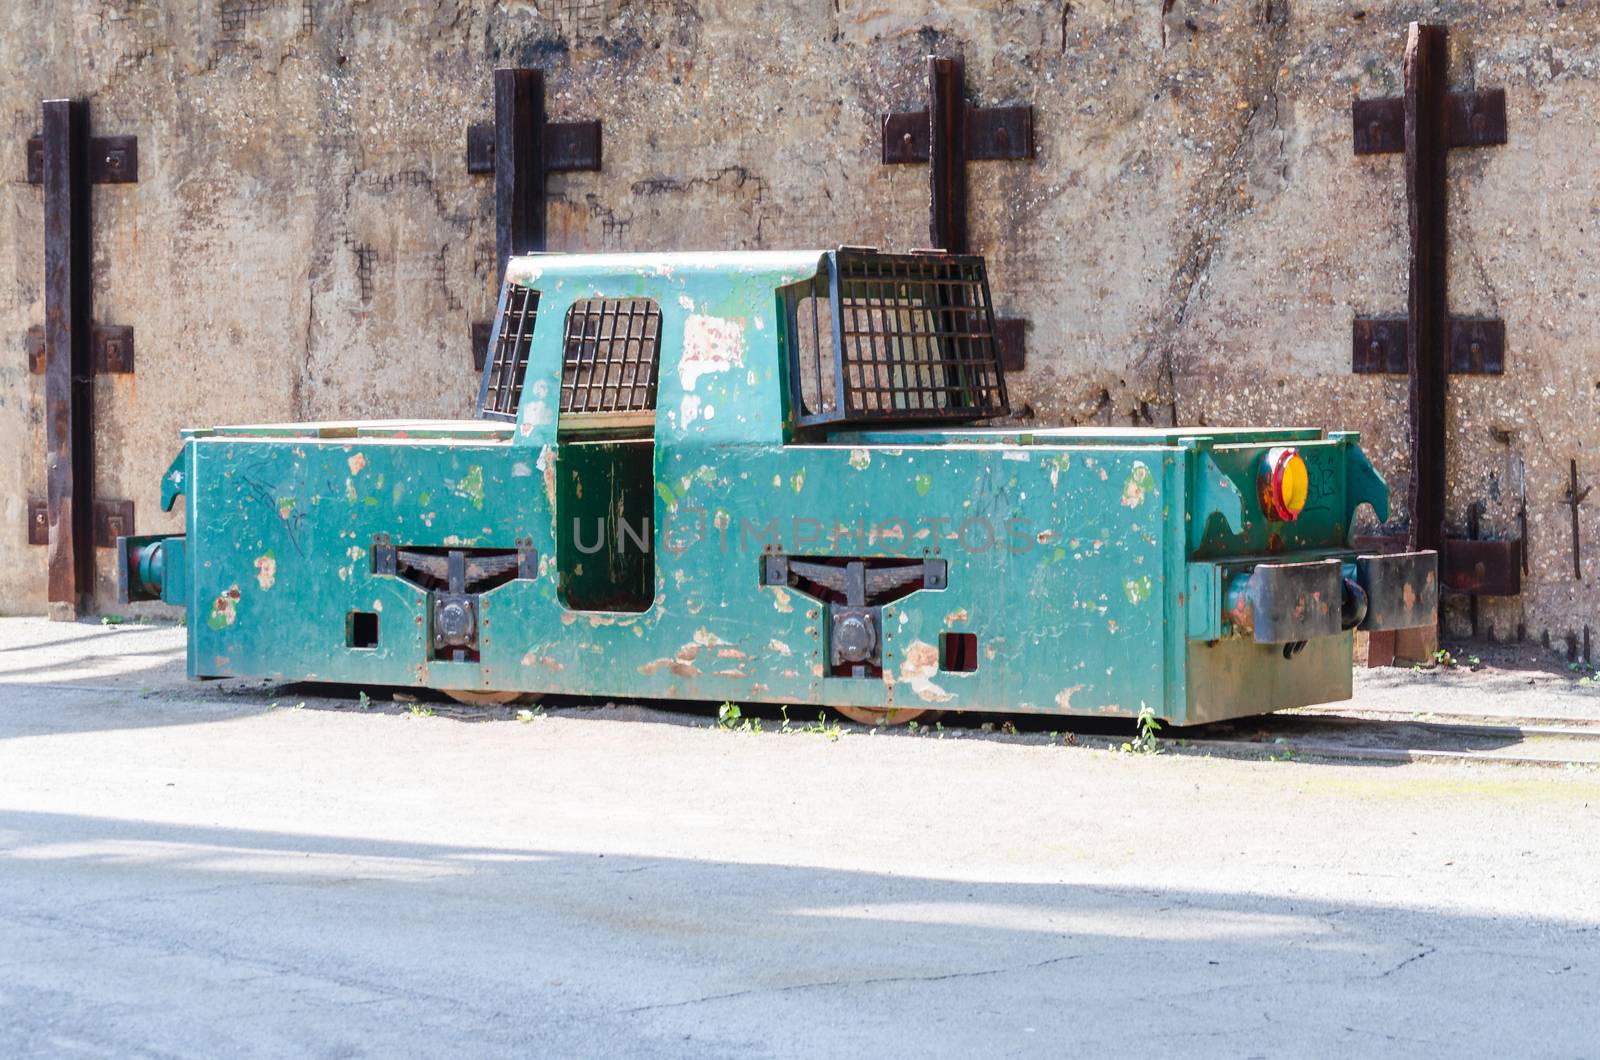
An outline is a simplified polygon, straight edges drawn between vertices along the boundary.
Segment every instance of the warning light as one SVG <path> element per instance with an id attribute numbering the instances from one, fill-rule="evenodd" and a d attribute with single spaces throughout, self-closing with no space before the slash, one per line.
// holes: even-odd
<path id="1" fill-rule="evenodd" d="M 1292 521 L 1298 518 L 1308 499 L 1309 477 L 1307 465 L 1297 450 L 1289 446 L 1270 449 L 1264 457 L 1259 478 L 1259 492 L 1263 510 L 1269 519 L 1276 521 Z"/>

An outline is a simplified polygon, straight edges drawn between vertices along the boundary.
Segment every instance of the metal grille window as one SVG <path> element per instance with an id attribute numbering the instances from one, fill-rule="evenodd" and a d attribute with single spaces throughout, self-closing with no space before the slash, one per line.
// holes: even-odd
<path id="1" fill-rule="evenodd" d="M 843 247 L 829 256 L 827 275 L 784 289 L 791 371 L 798 423 L 809 425 L 846 421 L 969 420 L 1005 414 L 1008 407 L 983 259 L 979 257 L 926 253 L 894 255 Z"/>
<path id="2" fill-rule="evenodd" d="M 600 298 L 575 301 L 567 314 L 560 402 L 562 414 L 651 412 L 656 405 L 662 314 L 655 300 L 640 298 Z"/>
<path id="3" fill-rule="evenodd" d="M 492 343 L 492 355 L 486 364 L 479 399 L 479 418 L 514 420 L 517 414 L 529 357 L 540 296 L 538 291 L 509 282 L 502 290 L 497 324 Z"/>

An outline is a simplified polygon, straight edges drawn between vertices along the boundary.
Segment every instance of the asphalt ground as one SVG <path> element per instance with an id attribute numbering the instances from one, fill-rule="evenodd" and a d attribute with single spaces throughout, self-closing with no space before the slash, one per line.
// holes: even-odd
<path id="1" fill-rule="evenodd" d="M 232 682 L 188 683 L 182 677 L 182 629 L 0 620 L 0 1056 L 459 1056 L 1228 1055 L 1596 1055 L 1600 1050 L 1599 772 L 1589 767 L 1373 763 L 1122 753 L 1093 727 L 1072 746 L 1063 730 L 947 727 L 890 733 L 849 726 L 723 731 L 708 711 L 564 701 L 525 715 Z M 1360 673 L 1353 709 L 1600 718 L 1600 690 L 1548 660 L 1469 667 Z"/>

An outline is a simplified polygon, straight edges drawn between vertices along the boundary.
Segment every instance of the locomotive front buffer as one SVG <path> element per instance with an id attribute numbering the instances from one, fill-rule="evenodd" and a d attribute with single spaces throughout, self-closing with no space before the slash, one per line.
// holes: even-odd
<path id="1" fill-rule="evenodd" d="M 162 600 L 187 612 L 189 675 L 431 688 L 468 700 L 506 702 L 543 693 L 830 707 L 859 720 L 897 722 L 933 711 L 1155 715 L 1179 726 L 1350 697 L 1353 634 L 1432 625 L 1439 595 L 1435 554 L 1366 555 L 1351 546 L 1358 508 L 1388 519 L 1388 491 L 1351 434 L 1303 428 L 1039 428 L 1011 425 L 984 265 L 979 257 L 845 248 L 826 252 L 529 256 L 510 262 L 474 418 L 191 428 L 161 485 L 164 509 L 184 498 L 185 534 L 121 538 L 118 555 L 126 600 Z"/>

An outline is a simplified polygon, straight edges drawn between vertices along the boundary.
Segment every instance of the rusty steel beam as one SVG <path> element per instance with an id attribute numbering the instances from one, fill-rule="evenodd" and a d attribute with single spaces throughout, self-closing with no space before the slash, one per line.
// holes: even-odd
<path id="1" fill-rule="evenodd" d="M 1356 101 L 1352 107 L 1354 151 L 1359 155 L 1404 150 L 1410 255 L 1407 318 L 1355 318 L 1352 329 L 1352 372 L 1407 371 L 1411 472 L 1408 488 L 1408 548 L 1438 550 L 1445 587 L 1472 594 L 1498 595 L 1519 593 L 1524 543 L 1447 540 L 1445 529 L 1447 469 L 1447 391 L 1450 372 L 1498 374 L 1504 370 L 1504 325 L 1495 319 L 1451 319 L 1448 307 L 1448 256 L 1446 157 L 1452 147 L 1487 146 L 1506 142 L 1505 96 L 1502 90 L 1450 94 L 1446 82 L 1448 56 L 1446 27 L 1411 23 L 1404 58 L 1404 95 L 1394 99 Z M 1436 641 L 1434 636 L 1412 637 L 1404 647 L 1399 636 L 1372 635 L 1368 665 L 1383 665 L 1397 656 L 1414 657 Z"/>
<path id="2" fill-rule="evenodd" d="M 542 71 L 527 69 L 501 69 L 495 71 L 495 190 L 497 278 L 503 278 L 508 258 L 520 254 L 546 250 L 544 139 L 544 81 Z"/>
<path id="3" fill-rule="evenodd" d="M 1446 208 L 1446 155 L 1449 148 L 1446 77 L 1448 57 L 1445 27 L 1411 24 L 1404 62 L 1405 164 L 1411 256 L 1407 327 L 1412 470 L 1408 489 L 1411 549 L 1443 550 L 1446 480 L 1446 394 L 1448 386 L 1447 338 L 1449 325 Z"/>
<path id="4" fill-rule="evenodd" d="M 603 128 L 600 121 L 549 122 L 546 118 L 544 74 L 538 69 L 506 68 L 494 70 L 495 114 L 494 124 L 472 124 L 467 127 L 467 172 L 495 174 L 496 288 L 503 280 L 510 256 L 547 250 L 546 178 L 549 173 L 601 169 Z M 475 370 L 481 370 L 486 358 L 488 322 L 471 323 L 471 345 Z"/>
<path id="5" fill-rule="evenodd" d="M 966 108 L 963 59 L 928 57 L 929 95 L 930 234 L 931 246 L 955 254 L 968 253 L 966 158 Z"/>
<path id="6" fill-rule="evenodd" d="M 922 110 L 885 114 L 882 120 L 882 164 L 929 164 L 929 235 L 931 248 L 954 254 L 969 254 L 967 162 L 972 161 L 1033 158 L 1034 148 L 1032 106 L 980 108 L 966 98 L 963 59 L 928 56 L 928 105 Z M 1026 355 L 1026 321 L 995 316 L 1004 369 L 1011 371 L 1023 369 Z"/>
<path id="7" fill-rule="evenodd" d="M 87 102 L 78 100 L 44 101 L 41 169 L 44 195 L 46 470 L 48 530 L 48 595 L 52 617 L 71 619 L 91 607 L 94 581 L 93 522 L 93 428 L 91 320 L 90 170 Z"/>

